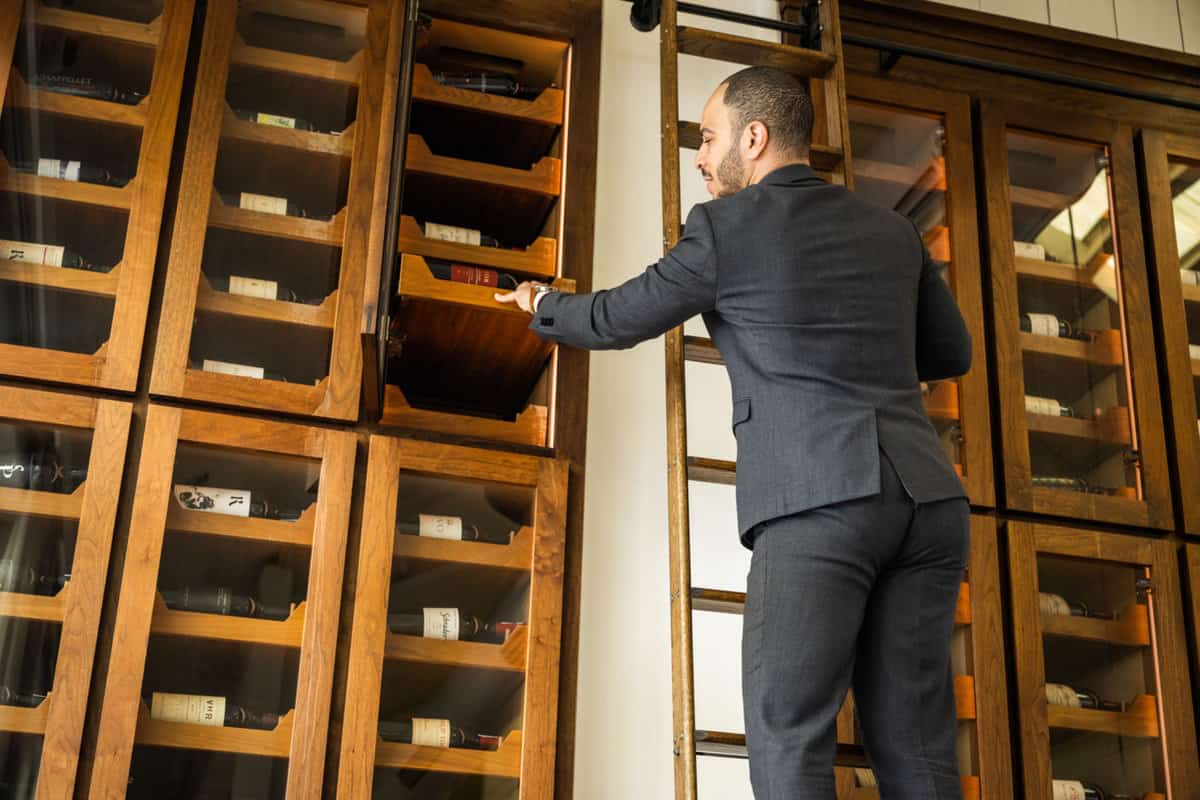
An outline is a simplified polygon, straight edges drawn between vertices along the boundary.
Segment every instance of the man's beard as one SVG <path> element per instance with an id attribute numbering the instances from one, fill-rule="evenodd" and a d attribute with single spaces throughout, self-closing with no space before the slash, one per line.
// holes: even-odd
<path id="1" fill-rule="evenodd" d="M 745 187 L 745 166 L 735 146 L 731 147 L 717 167 L 716 176 L 718 183 L 717 197 L 730 197 Z"/>

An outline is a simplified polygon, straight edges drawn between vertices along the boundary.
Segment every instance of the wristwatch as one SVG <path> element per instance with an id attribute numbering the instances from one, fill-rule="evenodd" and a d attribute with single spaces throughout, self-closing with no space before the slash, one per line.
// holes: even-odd
<path id="1" fill-rule="evenodd" d="M 543 295 L 557 291 L 554 287 L 543 284 L 535 284 L 532 289 L 530 299 L 531 313 L 536 313 L 539 300 Z"/>

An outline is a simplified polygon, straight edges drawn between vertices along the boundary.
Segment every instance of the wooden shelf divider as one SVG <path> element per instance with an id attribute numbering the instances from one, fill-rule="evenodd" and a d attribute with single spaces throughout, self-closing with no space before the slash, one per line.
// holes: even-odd
<path id="1" fill-rule="evenodd" d="M 252 729 L 169 722 L 152 719 L 148 709 L 143 702 L 139 708 L 135 741 L 138 745 L 283 758 L 288 758 L 291 744 L 294 712 L 290 711 L 281 716 L 276 728 L 268 731 Z"/>
<path id="2" fill-rule="evenodd" d="M 412 96 L 414 101 L 439 104 L 496 116 L 508 117 L 551 126 L 559 126 L 564 122 L 565 95 L 561 89 L 550 87 L 545 89 L 535 98 L 529 100 L 449 87 L 439 84 L 428 66 L 417 62 L 413 67 Z"/>
<path id="3" fill-rule="evenodd" d="M 528 247 L 523 250 L 510 250 L 502 248 L 475 246 L 425 237 L 416 219 L 405 214 L 400 221 L 397 245 L 400 253 L 467 264 L 486 266 L 501 271 L 509 270 L 537 276 L 543 279 L 554 279 L 557 269 L 557 241 L 548 237 L 539 237 Z"/>
<path id="4" fill-rule="evenodd" d="M 396 534 L 393 550 L 395 556 L 429 561 L 464 564 L 514 570 L 527 570 L 531 567 L 534 535 L 530 527 L 522 527 L 513 536 L 510 544 L 505 545 L 477 542 L 435 539 L 403 534 Z"/>
<path id="5" fill-rule="evenodd" d="M 31 735 L 43 735 L 46 731 L 47 720 L 53 694 L 51 692 L 36 708 L 29 708 L 5 705 L 0 705 L 0 731 Z"/>
<path id="6" fill-rule="evenodd" d="M 510 778 L 520 778 L 523 740 L 521 731 L 514 731 L 505 736 L 497 750 L 493 751 L 430 747 L 378 740 L 375 746 L 375 766 L 380 767 L 460 774 Z"/>
<path id="7" fill-rule="evenodd" d="M 1110 734 L 1124 737 L 1141 738 L 1157 738 L 1159 734 L 1158 715 L 1155 697 L 1147 695 L 1138 695 L 1132 702 L 1127 710 L 1122 712 L 1080 708 L 1073 708 L 1047 704 L 1049 727 Z"/>
<path id="8" fill-rule="evenodd" d="M 230 63 L 264 70 L 284 73 L 301 77 L 342 84 L 355 84 L 359 82 L 363 69 L 363 55 L 361 51 L 344 62 L 248 45 L 239 37 L 235 38 L 230 56 Z"/>
<path id="9" fill-rule="evenodd" d="M 4 106 L 32 110 L 42 114 L 65 116 L 108 124 L 140 129 L 145 127 L 148 117 L 148 98 L 144 98 L 136 105 L 109 102 L 30 87 L 17 70 L 11 70 L 9 78 L 8 92 Z"/>
<path id="10" fill-rule="evenodd" d="M 240 295 L 214 290 L 203 276 L 197 297 L 197 309 L 211 313 L 327 330 L 333 330 L 337 303 L 337 290 L 326 297 L 319 306 Z"/>
<path id="11" fill-rule="evenodd" d="M 296 649 L 301 647 L 304 627 L 305 603 L 298 604 L 286 620 L 270 620 L 177 610 L 168 607 L 160 594 L 155 597 L 151 628 L 151 634 L 267 645 Z"/>
<path id="12" fill-rule="evenodd" d="M 297 521 L 288 521 L 234 516 L 203 511 L 186 510 L 172 500 L 168 508 L 166 518 L 166 529 L 175 532 L 200 534 L 255 541 L 264 541 L 303 546 L 312 546 L 316 515 L 316 504 L 306 509 Z"/>
<path id="13" fill-rule="evenodd" d="M 221 137 L 226 139 L 279 148 L 294 150 L 316 157 L 335 157 L 348 160 L 352 156 L 355 132 L 352 126 L 339 135 L 319 132 L 300 130 L 261 124 L 239 118 L 227 106 L 222 120 Z"/>
<path id="14" fill-rule="evenodd" d="M 13 592 L 0 592 L 0 617 L 22 619 L 56 623 L 63 623 L 66 605 L 66 598 L 69 587 L 69 583 L 55 596 L 36 595 Z"/>
<path id="15" fill-rule="evenodd" d="M 502 187 L 552 198 L 560 196 L 562 162 L 557 157 L 545 156 L 529 170 L 524 170 L 445 156 L 435 155 L 421 136 L 411 133 L 408 137 L 405 170 L 410 173 L 426 174 L 468 183 Z"/>
<path id="16" fill-rule="evenodd" d="M 1110 446 L 1128 446 L 1131 442 L 1131 421 L 1128 409 L 1123 407 L 1106 409 L 1100 416 L 1094 419 L 1086 419 L 1026 413 L 1026 423 L 1028 431 L 1033 434 L 1088 440 Z"/>
<path id="17" fill-rule="evenodd" d="M 96 206 L 128 212 L 132 206 L 133 193 L 138 181 L 136 177 L 123 187 L 116 187 L 45 177 L 19 172 L 11 167 L 4 155 L 0 153 L 0 190 L 79 204 Z"/>
<path id="18" fill-rule="evenodd" d="M 450 667 L 463 667 L 512 672 L 524 672 L 526 665 L 526 653 L 528 646 L 527 626 L 521 625 L 512 632 L 502 644 L 496 644 L 466 641 L 449 641 L 388 633 L 384 647 L 384 659 L 389 660 L 440 665 Z"/>
<path id="19" fill-rule="evenodd" d="M 1096 365 L 1117 368 L 1124 364 L 1120 331 L 1116 330 L 1094 331 L 1094 339 L 1089 342 L 1055 337 L 1041 336 L 1021 332 L 1020 339 L 1021 349 L 1027 356 L 1085 361 Z"/>
<path id="20" fill-rule="evenodd" d="M 342 209 L 329 221 L 272 214 L 244 209 L 226 205 L 214 190 L 209 213 L 208 225 L 225 229 L 319 244 L 338 245 L 343 240 L 346 210 Z"/>
<path id="21" fill-rule="evenodd" d="M 39 4 L 36 10 L 36 26 L 59 29 L 83 37 L 98 37 L 116 40 L 132 45 L 147 48 L 154 48 L 158 46 L 161 36 L 161 17 L 147 23 L 141 23 L 105 16 Z"/>
<path id="22" fill-rule="evenodd" d="M 24 490 L 7 487 L 0 487 L 0 511 L 12 514 L 25 514 L 33 516 L 61 519 L 77 519 L 81 516 L 83 499 L 86 487 L 86 482 L 70 494 Z"/>
<path id="23" fill-rule="evenodd" d="M 1135 605 L 1114 620 L 1044 614 L 1041 615 L 1041 630 L 1044 635 L 1078 639 L 1132 647 L 1146 647 L 1150 646 L 1149 623 L 1146 607 L 1142 605 Z"/>

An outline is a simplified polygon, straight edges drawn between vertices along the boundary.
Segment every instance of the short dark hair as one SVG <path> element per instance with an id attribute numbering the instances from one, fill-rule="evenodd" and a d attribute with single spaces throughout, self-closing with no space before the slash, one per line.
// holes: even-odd
<path id="1" fill-rule="evenodd" d="M 725 81 L 724 103 L 730 110 L 734 136 L 739 135 L 750 122 L 757 120 L 765 125 L 771 138 L 781 150 L 807 156 L 811 144 L 814 114 L 811 98 L 805 81 L 780 69 L 767 66 L 752 66 L 736 72 Z"/>

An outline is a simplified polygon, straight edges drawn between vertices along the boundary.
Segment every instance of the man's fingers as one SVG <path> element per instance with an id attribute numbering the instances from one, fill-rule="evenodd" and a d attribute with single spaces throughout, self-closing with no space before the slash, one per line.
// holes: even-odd
<path id="1" fill-rule="evenodd" d="M 511 291 L 502 293 L 498 292 L 494 293 L 494 297 L 498 302 L 509 303 L 516 301 L 516 293 Z"/>

